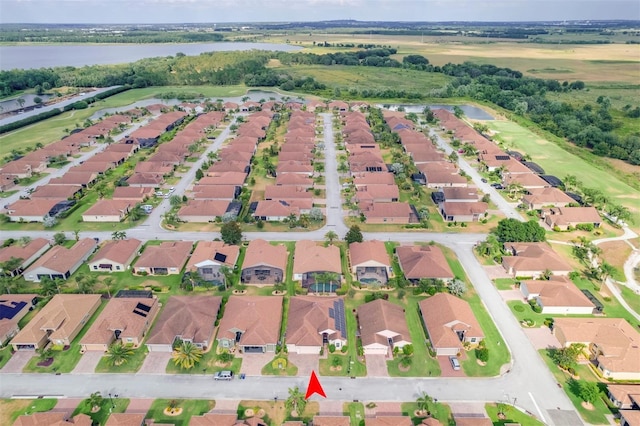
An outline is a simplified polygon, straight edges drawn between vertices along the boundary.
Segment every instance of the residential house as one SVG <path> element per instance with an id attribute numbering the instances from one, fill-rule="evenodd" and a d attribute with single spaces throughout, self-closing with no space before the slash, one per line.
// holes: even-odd
<path id="1" fill-rule="evenodd" d="M 166 303 L 146 342 L 146 346 L 150 352 L 171 352 L 173 348 L 173 343 L 178 340 L 192 343 L 204 351 L 212 349 L 215 329 L 215 324 L 220 308 L 222 300 L 221 296 L 210 296 L 200 295 L 198 296 L 171 296 Z"/>
<path id="2" fill-rule="evenodd" d="M 152 324 L 159 310 L 159 305 L 157 297 L 115 297 L 110 300 L 80 341 L 81 351 L 102 351 L 106 352 L 111 344 L 119 340 L 124 344 L 139 347 Z"/>
<path id="3" fill-rule="evenodd" d="M 313 417 L 312 426 L 350 426 L 351 424 L 349 416 L 344 416 L 338 415 L 334 416 L 328 415 L 317 415 Z"/>
<path id="4" fill-rule="evenodd" d="M 295 296 L 290 299 L 286 335 L 287 353 L 308 354 L 319 354 L 323 346 L 333 344 L 338 350 L 347 344 L 347 332 L 345 320 L 345 313 L 344 300 L 338 297 L 320 298 L 313 296 Z"/>
<path id="5" fill-rule="evenodd" d="M 446 201 L 439 204 L 439 211 L 445 221 L 450 222 L 454 221 L 457 222 L 473 222 L 478 221 L 485 216 L 488 208 L 488 203 L 479 201 L 469 202 L 454 202 Z"/>
<path id="6" fill-rule="evenodd" d="M 492 426 L 494 425 L 491 419 L 487 417 L 481 417 L 473 416 L 465 417 L 463 412 L 463 416 L 458 415 L 454 415 L 454 418 L 456 426 Z"/>
<path id="7" fill-rule="evenodd" d="M 266 200 L 283 200 L 302 199 L 306 199 L 311 200 L 313 197 L 313 193 L 306 191 L 306 188 L 287 185 L 285 186 L 269 185 L 265 187 L 264 198 Z"/>
<path id="8" fill-rule="evenodd" d="M 234 270 L 239 254 L 239 247 L 235 245 L 227 245 L 221 241 L 199 241 L 186 266 L 186 271 L 195 272 L 204 280 L 220 285 L 225 283 L 226 279 L 224 275 L 221 271 L 221 267 L 226 266 L 230 271 Z"/>
<path id="9" fill-rule="evenodd" d="M 77 241 L 70 249 L 63 246 L 55 246 L 48 251 L 26 269 L 23 275 L 25 280 L 33 282 L 40 282 L 42 278 L 47 277 L 51 279 L 68 279 L 90 256 L 95 250 L 97 246 L 97 242 L 92 238 L 87 238 Z"/>
<path id="10" fill-rule="evenodd" d="M 135 239 L 128 239 L 124 240 L 115 240 L 107 242 L 102 246 L 88 264 L 90 271 L 99 272 L 120 272 L 128 270 L 132 261 L 138 254 L 142 245 L 142 241 Z"/>
<path id="11" fill-rule="evenodd" d="M 370 185 L 395 185 L 394 175 L 391 173 L 382 173 L 362 172 L 364 173 L 355 174 L 353 180 L 354 185 L 358 187 Z"/>
<path id="12" fill-rule="evenodd" d="M 15 222 L 43 222 L 45 217 L 49 217 L 51 210 L 60 202 L 64 199 L 20 199 L 6 207 L 6 213 L 10 221 Z"/>
<path id="13" fill-rule="evenodd" d="M 115 200 L 126 200 L 131 202 L 135 205 L 136 203 L 145 201 L 153 195 L 154 188 L 146 187 L 137 187 L 119 186 L 114 189 L 112 198 Z"/>
<path id="14" fill-rule="evenodd" d="M 484 334 L 468 302 L 448 293 L 438 293 L 419 302 L 419 307 L 428 337 L 434 350 L 438 356 L 456 355 L 462 351 L 465 344 L 475 345 L 484 339 Z"/>
<path id="15" fill-rule="evenodd" d="M 47 239 L 41 238 L 36 238 L 24 244 L 17 242 L 9 246 L 0 248 L 0 272 L 14 276 L 21 274 L 23 270 L 30 265 L 51 247 L 50 243 Z M 1 266 L 12 259 L 18 259 L 22 260 L 17 269 L 10 271 L 4 271 Z"/>
<path id="16" fill-rule="evenodd" d="M 526 205 L 529 210 L 539 210 L 545 207 L 563 207 L 576 202 L 572 198 L 562 191 L 556 188 L 548 187 L 547 188 L 529 189 L 527 194 L 522 197 L 523 204 Z"/>
<path id="17" fill-rule="evenodd" d="M 280 340 L 280 332 L 283 304 L 283 298 L 279 296 L 231 296 L 225 306 L 224 315 L 220 322 L 217 338 L 219 347 L 228 349 L 237 348 L 243 353 L 275 353 L 277 344 Z"/>
<path id="18" fill-rule="evenodd" d="M 640 410 L 619 410 L 620 420 L 620 426 L 640 426 Z"/>
<path id="19" fill-rule="evenodd" d="M 183 206 L 179 210 L 177 215 L 180 220 L 186 222 L 193 222 L 202 223 L 213 222 L 218 217 L 222 217 L 225 213 L 233 211 L 234 206 L 230 201 L 226 200 L 198 199 L 190 200 Z"/>
<path id="20" fill-rule="evenodd" d="M 365 426 L 413 426 L 413 423 L 410 417 L 404 416 L 378 415 L 374 417 L 365 418 Z"/>
<path id="21" fill-rule="evenodd" d="M 640 384 L 608 384 L 607 386 L 609 399 L 613 405 L 620 409 L 631 409 L 640 410 Z"/>
<path id="22" fill-rule="evenodd" d="M 422 279 L 438 279 L 448 281 L 453 279 L 454 275 L 441 249 L 435 245 L 431 245 L 417 246 L 414 245 L 410 246 L 400 246 L 396 248 L 396 253 L 400 267 L 406 279 L 415 284 Z"/>
<path id="23" fill-rule="evenodd" d="M 193 242 L 184 241 L 170 242 L 166 241 L 157 246 L 149 244 L 134 265 L 134 274 L 141 274 L 146 273 L 150 275 L 157 275 L 180 274 L 191 252 Z"/>
<path id="24" fill-rule="evenodd" d="M 58 178 L 54 178 L 49 180 L 48 185 L 79 185 L 83 188 L 86 188 L 94 184 L 97 179 L 99 175 L 97 172 L 85 171 L 76 171 L 75 172 L 73 168 L 68 171 L 62 176 Z"/>
<path id="25" fill-rule="evenodd" d="M 82 413 L 72 417 L 66 412 L 58 412 L 49 411 L 45 412 L 38 412 L 28 415 L 20 415 L 13 424 L 13 426 L 67 426 L 71 424 L 75 426 L 92 426 L 93 422 L 91 417 Z"/>
<path id="26" fill-rule="evenodd" d="M 382 184 L 371 184 L 369 185 L 365 185 L 357 186 L 357 188 L 355 196 L 359 203 L 376 202 L 397 202 L 399 199 L 399 188 L 394 184 L 390 185 Z"/>
<path id="27" fill-rule="evenodd" d="M 82 185 L 51 185 L 47 184 L 39 187 L 32 193 L 30 194 L 30 198 L 33 199 L 39 198 L 42 199 L 72 199 L 77 194 L 81 194 L 83 189 Z"/>
<path id="28" fill-rule="evenodd" d="M 330 245 L 326 247 L 319 245 L 315 242 L 307 240 L 296 241 L 293 270 L 293 279 L 301 282 L 303 288 L 309 288 L 316 284 L 326 284 L 321 277 L 322 274 L 332 274 L 338 275 L 329 281 L 338 285 L 341 281 L 342 270 L 341 266 L 340 249 L 336 246 Z"/>
<path id="29" fill-rule="evenodd" d="M 514 277 L 531 277 L 535 279 L 541 277 L 546 271 L 550 271 L 554 275 L 567 275 L 574 269 L 564 260 L 547 244 L 543 242 L 526 243 L 508 242 L 504 244 L 506 252 L 511 254 L 503 256 L 502 264 L 507 273 Z"/>
<path id="30" fill-rule="evenodd" d="M 49 343 L 60 346 L 69 345 L 78 334 L 100 305 L 102 296 L 98 294 L 57 294 L 39 311 L 11 341 L 14 350 L 35 350 L 45 348 Z"/>
<path id="31" fill-rule="evenodd" d="M 405 317 L 404 309 L 400 306 L 382 299 L 378 299 L 359 306 L 357 309 L 357 317 L 365 356 L 368 355 L 382 355 L 389 356 L 393 353 L 393 349 L 397 347 L 400 349 L 406 345 L 411 343 L 411 339 Z"/>
<path id="32" fill-rule="evenodd" d="M 553 332 L 562 346 L 568 346 L 574 343 L 584 344 L 592 362 L 606 379 L 615 380 L 640 380 L 640 332 L 624 319 L 616 318 L 555 318 Z"/>
<path id="33" fill-rule="evenodd" d="M 264 200 L 262 201 L 258 201 L 254 213 L 254 217 L 256 220 L 269 221 L 282 221 L 293 214 L 297 217 L 301 214 L 300 209 L 297 205 L 298 203 L 289 202 L 281 200 Z"/>
<path id="34" fill-rule="evenodd" d="M 145 426 L 145 413 L 111 413 L 106 421 L 105 426 Z"/>
<path id="35" fill-rule="evenodd" d="M 383 242 L 377 240 L 349 243 L 349 263 L 351 272 L 355 277 L 358 282 L 364 285 L 385 285 L 388 281 L 389 277 L 393 275 L 393 271 L 389 257 Z"/>
<path id="36" fill-rule="evenodd" d="M 388 223 L 399 224 L 418 223 L 418 216 L 416 211 L 410 204 L 402 202 L 373 202 L 371 203 L 364 203 L 360 206 L 361 210 L 365 217 L 367 223 Z"/>
<path id="37" fill-rule="evenodd" d="M 270 285 L 283 282 L 285 277 L 288 258 L 288 253 L 285 245 L 272 245 L 266 241 L 261 239 L 257 239 L 251 241 L 247 247 L 241 273 L 241 282 L 245 284 L 259 284 Z"/>
<path id="38" fill-rule="evenodd" d="M 578 225 L 592 225 L 597 228 L 601 226 L 602 220 L 597 210 L 593 207 L 555 207 L 547 210 L 543 210 L 543 214 L 544 222 L 550 227 L 554 229 L 567 230 L 575 227 Z"/>
<path id="39" fill-rule="evenodd" d="M 231 185 L 195 185 L 192 191 L 194 200 L 224 200 L 229 202 L 235 199 L 239 196 L 241 189 L 239 186 Z"/>
<path id="40" fill-rule="evenodd" d="M 419 169 L 425 173 L 427 182 L 427 188 L 436 189 L 434 188 L 455 187 L 467 187 L 468 183 L 467 179 L 456 172 L 455 169 L 449 170 L 439 169 L 428 169 L 427 166 Z"/>
<path id="41" fill-rule="evenodd" d="M 527 190 L 532 189 L 540 189 L 550 187 L 551 185 L 536 174 L 529 172 L 527 173 L 505 173 L 503 176 L 503 184 L 505 188 L 511 185 L 517 185 Z"/>
<path id="42" fill-rule="evenodd" d="M 590 314 L 594 313 L 595 306 L 566 276 L 552 276 L 547 280 L 525 280 L 520 282 L 520 290 L 525 298 L 529 301 L 535 299 L 542 310 L 542 314 Z"/>
<path id="43" fill-rule="evenodd" d="M 38 297 L 36 294 L 4 294 L 0 296 L 0 347 L 2 347 L 14 336 L 19 332 L 19 321 L 29 312 L 34 308 Z"/>
<path id="44" fill-rule="evenodd" d="M 134 207 L 132 201 L 127 200 L 100 199 L 82 214 L 82 218 L 83 222 L 121 222 L 128 215 L 131 208 Z"/>

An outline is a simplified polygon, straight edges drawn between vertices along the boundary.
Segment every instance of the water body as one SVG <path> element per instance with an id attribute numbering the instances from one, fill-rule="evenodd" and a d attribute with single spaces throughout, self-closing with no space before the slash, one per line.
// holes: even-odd
<path id="1" fill-rule="evenodd" d="M 413 112 L 414 113 L 421 113 L 427 105 L 432 109 L 445 109 L 449 111 L 453 111 L 453 105 L 433 104 L 428 105 L 406 104 L 392 104 L 388 105 L 388 109 L 396 111 L 399 107 L 403 107 L 407 113 Z M 470 105 L 458 105 L 469 119 L 480 120 L 494 120 L 494 117 L 484 110 L 476 106 Z M 378 107 L 383 108 L 383 105 L 377 105 Z"/>
<path id="2" fill-rule="evenodd" d="M 116 64 L 133 62 L 144 58 L 168 56 L 172 56 L 180 52 L 186 55 L 198 55 L 205 52 L 220 51 L 238 51 L 257 50 L 280 51 L 294 51 L 301 50 L 301 46 L 296 46 L 284 44 L 232 42 L 214 43 L 156 44 L 78 44 L 0 46 L 0 70 L 40 68 L 45 67 L 71 66 L 78 67 L 88 65 Z"/>

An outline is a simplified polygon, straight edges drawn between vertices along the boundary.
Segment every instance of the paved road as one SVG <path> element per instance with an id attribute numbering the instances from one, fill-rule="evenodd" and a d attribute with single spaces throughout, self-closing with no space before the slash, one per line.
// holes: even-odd
<path id="1" fill-rule="evenodd" d="M 325 172 L 326 200 L 326 224 L 322 231 L 326 232 L 332 230 L 341 238 L 343 238 L 348 229 L 343 220 L 343 215 L 341 193 L 341 187 L 339 179 L 336 149 L 335 145 L 332 120 L 333 116 L 331 113 L 323 113 L 319 115 L 323 118 L 323 129 L 325 152 Z"/>
<path id="2" fill-rule="evenodd" d="M 514 206 L 506 201 L 499 192 L 488 183 L 482 182 L 482 178 L 478 172 L 461 156 L 459 156 L 458 163 L 460 169 L 465 171 L 473 180 L 474 184 L 485 193 L 489 194 L 494 204 L 509 218 L 513 218 L 524 222 L 525 220 L 520 214 Z M 445 151 L 445 153 L 450 154 L 453 150 L 446 140 L 441 137 L 433 128 L 429 128 L 429 135 L 435 137 L 438 146 Z"/>
<path id="3" fill-rule="evenodd" d="M 87 92 L 81 95 L 74 96 L 73 98 L 40 108 L 35 109 L 21 114 L 17 114 L 6 117 L 0 120 L 0 125 L 11 123 L 17 121 L 51 110 L 58 108 L 63 108 L 67 105 L 83 100 L 96 95 L 103 92 L 107 91 L 120 86 L 110 86 L 112 87 L 99 88 L 90 92 Z"/>

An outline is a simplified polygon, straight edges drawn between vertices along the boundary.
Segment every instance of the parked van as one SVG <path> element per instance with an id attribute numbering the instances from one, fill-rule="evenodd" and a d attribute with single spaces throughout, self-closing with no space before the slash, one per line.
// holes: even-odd
<path id="1" fill-rule="evenodd" d="M 450 356 L 449 358 L 452 366 L 453 370 L 460 370 L 460 365 L 459 361 L 456 356 Z"/>

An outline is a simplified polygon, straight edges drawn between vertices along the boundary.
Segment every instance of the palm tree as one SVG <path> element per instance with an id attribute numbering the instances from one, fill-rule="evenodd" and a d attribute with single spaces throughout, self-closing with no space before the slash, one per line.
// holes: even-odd
<path id="1" fill-rule="evenodd" d="M 324 236 L 327 241 L 329 245 L 332 245 L 333 241 L 337 239 L 338 239 L 338 235 L 333 231 L 328 231 Z"/>
<path id="2" fill-rule="evenodd" d="M 299 417 L 305 409 L 307 401 L 306 402 L 305 396 L 299 389 L 297 386 L 289 389 L 288 388 L 289 396 L 285 402 L 285 406 L 292 412 L 292 416 Z M 295 415 L 293 414 L 295 411 Z"/>
<path id="3" fill-rule="evenodd" d="M 222 265 L 219 269 L 220 273 L 224 276 L 224 281 L 225 291 L 228 287 L 228 285 L 233 275 L 233 272 L 231 268 L 225 265 Z"/>
<path id="4" fill-rule="evenodd" d="M 98 391 L 91 394 L 88 400 L 89 405 L 92 407 L 92 412 L 97 411 L 104 399 L 101 395 L 102 394 Z"/>
<path id="5" fill-rule="evenodd" d="M 119 366 L 127 362 L 134 355 L 134 351 L 128 346 L 126 346 L 120 343 L 115 343 L 108 347 L 107 353 L 108 361 L 111 366 Z"/>
<path id="6" fill-rule="evenodd" d="M 111 236 L 113 240 L 122 240 L 126 239 L 127 236 L 126 231 L 114 231 Z"/>
<path id="7" fill-rule="evenodd" d="M 416 400 L 418 407 L 419 412 L 423 414 L 428 414 L 430 410 L 429 409 L 430 404 L 433 402 L 433 398 L 423 391 Z"/>
<path id="8" fill-rule="evenodd" d="M 190 342 L 183 341 L 180 345 L 176 347 L 172 355 L 172 358 L 176 366 L 179 366 L 184 369 L 190 369 L 194 367 L 199 362 L 202 357 L 203 353 L 201 349 Z"/>
<path id="9" fill-rule="evenodd" d="M 111 298 L 111 291 L 114 284 L 114 280 L 112 277 L 108 277 L 103 280 L 103 284 L 104 284 L 106 288 L 108 293 L 108 297 Z"/>

